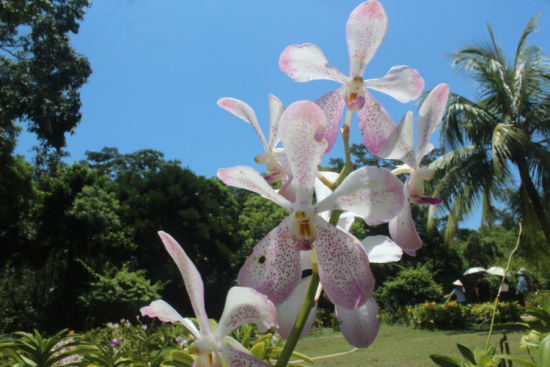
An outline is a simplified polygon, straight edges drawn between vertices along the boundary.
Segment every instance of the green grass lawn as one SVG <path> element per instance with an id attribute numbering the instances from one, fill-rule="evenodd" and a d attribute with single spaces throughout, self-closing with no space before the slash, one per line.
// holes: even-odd
<path id="1" fill-rule="evenodd" d="M 441 354 L 460 358 L 456 344 L 461 343 L 473 349 L 477 347 L 484 348 L 487 339 L 488 329 L 451 331 L 432 331 L 416 329 L 412 327 L 383 324 L 375 341 L 369 348 L 356 350 L 352 353 L 327 359 L 316 359 L 314 366 L 348 366 L 387 367 L 408 366 L 413 367 L 436 366 L 429 357 L 430 354 Z M 316 357 L 353 350 L 340 333 L 325 328 L 320 335 L 310 335 L 299 343 L 296 350 L 311 357 Z M 521 335 L 525 333 L 525 329 L 516 325 L 509 324 L 496 326 L 491 339 L 491 345 L 498 347 L 503 330 L 507 332 L 511 353 L 523 356 L 527 359 L 527 354 L 518 348 Z"/>

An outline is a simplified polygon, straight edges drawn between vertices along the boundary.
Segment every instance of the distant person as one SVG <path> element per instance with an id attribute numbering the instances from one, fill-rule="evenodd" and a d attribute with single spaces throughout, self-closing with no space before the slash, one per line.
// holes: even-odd
<path id="1" fill-rule="evenodd" d="M 485 302 L 489 302 L 490 300 L 490 288 L 488 280 L 485 278 L 483 274 L 477 279 L 476 284 L 476 295 L 478 302 L 482 303 Z"/>
<path id="2" fill-rule="evenodd" d="M 503 281 L 500 286 L 497 297 L 502 301 L 506 301 L 510 300 L 510 284 L 507 278 L 508 277 L 504 277 Z"/>
<path id="3" fill-rule="evenodd" d="M 522 268 L 517 272 L 520 276 L 518 280 L 516 294 L 518 298 L 518 302 L 519 302 L 521 306 L 525 306 L 525 300 L 527 297 L 528 293 L 532 290 L 532 286 L 528 276 L 527 277 L 526 269 Z"/>
<path id="4" fill-rule="evenodd" d="M 462 304 L 464 304 L 466 300 L 465 294 L 465 290 L 463 284 L 460 280 L 456 280 L 452 283 L 454 287 L 452 291 L 448 294 L 444 296 L 444 299 L 448 299 L 454 295 L 456 298 L 457 303 Z"/>

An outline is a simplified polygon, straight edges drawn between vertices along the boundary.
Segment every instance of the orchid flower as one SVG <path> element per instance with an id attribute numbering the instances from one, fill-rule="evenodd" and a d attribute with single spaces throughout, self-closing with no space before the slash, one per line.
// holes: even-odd
<path id="1" fill-rule="evenodd" d="M 381 157 L 391 159 L 399 159 L 405 163 L 392 171 L 395 175 L 405 173 L 410 174 L 404 186 L 404 194 L 408 203 L 437 205 L 441 203 L 440 199 L 424 195 L 424 181 L 432 179 L 435 172 L 429 169 L 421 168 L 420 164 L 423 157 L 430 153 L 434 147 L 429 141 L 430 137 L 440 124 L 444 114 L 449 92 L 448 84 L 438 84 L 428 95 L 419 110 L 417 126 L 416 153 L 414 146 L 413 122 L 412 112 L 408 112 L 397 127 L 390 133 L 389 137 L 379 153 Z M 389 222 L 389 228 L 392 239 L 408 253 L 412 255 L 422 246 L 422 242 L 415 228 L 411 213 L 410 204 L 406 204 L 395 218 Z"/>
<path id="2" fill-rule="evenodd" d="M 157 318 L 164 322 L 181 322 L 193 335 L 196 341 L 191 345 L 190 352 L 197 355 L 192 367 L 222 367 L 222 358 L 229 366 L 250 366 L 267 367 L 271 365 L 252 356 L 245 348 L 232 338 L 228 336 L 231 331 L 245 323 L 256 323 L 261 333 L 273 326 L 277 327 L 275 306 L 265 296 L 250 288 L 242 287 L 232 287 L 228 293 L 223 313 L 216 329 L 212 330 L 205 310 L 203 281 L 197 269 L 181 247 L 170 235 L 161 231 L 159 235 L 166 249 L 178 267 L 182 276 L 196 317 L 199 325 L 199 330 L 190 319 L 184 318 L 167 303 L 163 300 L 157 300 L 140 310 L 142 315 Z"/>
<path id="3" fill-rule="evenodd" d="M 281 54 L 279 64 L 281 70 L 294 80 L 300 82 L 318 79 L 329 79 L 345 84 L 320 98 L 319 104 L 327 114 L 330 125 L 338 125 L 345 104 L 349 113 L 357 110 L 360 128 L 363 132 L 363 142 L 371 153 L 376 155 L 386 139 L 388 129 L 396 126 L 386 111 L 366 89 L 369 88 L 385 93 L 404 103 L 418 98 L 424 86 L 424 81 L 416 70 L 404 65 L 392 67 L 383 78 L 363 80 L 363 74 L 366 66 L 375 54 L 385 35 L 387 27 L 387 15 L 378 1 L 371 0 L 356 7 L 350 15 L 346 27 L 346 35 L 350 61 L 350 74 L 346 76 L 331 66 L 319 47 L 310 43 L 288 46 Z M 334 142 L 335 135 L 328 137 L 330 148 Z M 350 124 L 347 116 L 345 124 Z"/>
<path id="4" fill-rule="evenodd" d="M 314 102 L 300 101 L 290 105 L 280 118 L 281 140 L 289 162 L 290 172 L 293 178 L 290 185 L 295 194 L 293 203 L 277 192 L 252 168 L 243 166 L 218 170 L 218 177 L 226 184 L 256 192 L 289 211 L 290 215 L 268 234 L 257 244 L 239 272 L 239 284 L 251 287 L 266 295 L 277 305 L 283 303 L 291 294 L 301 279 L 300 251 L 314 249 L 312 253 L 321 283 L 332 302 L 348 309 L 357 309 L 367 301 L 374 286 L 374 279 L 370 270 L 367 254 L 359 241 L 353 236 L 327 223 L 318 213 L 331 210 L 347 210 L 363 218 L 368 224 L 378 224 L 393 218 L 402 207 L 404 198 L 401 182 L 388 170 L 376 167 L 366 167 L 351 173 L 331 195 L 313 205 L 314 184 L 319 164 L 328 144 L 323 136 L 327 124 L 324 112 Z"/>
<path id="5" fill-rule="evenodd" d="M 284 163 L 284 159 L 281 155 L 281 150 L 276 148 L 280 140 L 279 135 L 279 119 L 285 108 L 277 97 L 269 94 L 269 137 L 267 141 L 260 127 L 254 110 L 246 103 L 237 99 L 225 97 L 218 100 L 217 104 L 224 109 L 252 125 L 253 128 L 260 139 L 264 148 L 265 152 L 256 156 L 255 161 L 259 164 L 265 164 L 269 175 L 264 176 L 265 180 L 271 183 L 280 180 L 285 174 Z"/>

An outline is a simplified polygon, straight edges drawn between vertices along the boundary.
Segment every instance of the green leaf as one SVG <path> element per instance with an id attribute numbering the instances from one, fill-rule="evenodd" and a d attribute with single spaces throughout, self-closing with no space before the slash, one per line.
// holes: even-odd
<path id="1" fill-rule="evenodd" d="M 459 343 L 457 343 L 457 346 L 459 350 L 463 357 L 471 363 L 475 365 L 476 363 L 474 353 L 467 347 L 466 346 Z"/>
<path id="2" fill-rule="evenodd" d="M 263 359 L 266 347 L 266 344 L 263 342 L 258 342 L 260 343 L 255 343 L 250 349 L 250 351 L 253 355 L 259 359 Z"/>
<path id="3" fill-rule="evenodd" d="M 546 298 L 542 303 L 543 310 L 547 313 L 550 314 L 550 296 Z"/>
<path id="4" fill-rule="evenodd" d="M 484 350 L 480 348 L 476 348 L 474 352 L 475 358 L 475 365 L 480 367 L 484 367 L 497 365 L 497 362 Z"/>
<path id="5" fill-rule="evenodd" d="M 170 353 L 172 360 L 171 362 L 174 367 L 188 367 L 192 365 L 194 361 L 193 357 L 189 354 L 185 352 L 178 350 L 177 350 Z"/>
<path id="6" fill-rule="evenodd" d="M 542 366 L 550 366 L 550 335 L 547 335 L 541 342 L 539 346 L 539 354 L 538 352 L 539 362 L 540 362 Z"/>
<path id="7" fill-rule="evenodd" d="M 525 360 L 520 357 L 511 355 L 504 354 L 502 355 L 499 354 L 494 356 L 497 358 L 502 358 L 516 363 L 522 366 L 527 367 L 542 367 L 538 364 L 530 361 Z"/>
<path id="8" fill-rule="evenodd" d="M 434 354 L 429 356 L 431 358 L 433 362 L 442 367 L 459 367 L 462 365 L 461 360 L 454 358 L 446 356 Z"/>

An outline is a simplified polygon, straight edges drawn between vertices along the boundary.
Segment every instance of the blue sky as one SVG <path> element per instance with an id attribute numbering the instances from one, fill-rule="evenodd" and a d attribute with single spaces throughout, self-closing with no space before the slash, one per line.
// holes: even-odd
<path id="1" fill-rule="evenodd" d="M 163 151 L 167 159 L 177 159 L 198 174 L 210 177 L 215 175 L 218 168 L 239 165 L 255 165 L 252 158 L 263 149 L 250 126 L 218 107 L 215 102 L 221 97 L 233 97 L 243 100 L 253 107 L 263 128 L 267 131 L 268 93 L 276 94 L 285 105 L 301 99 L 313 100 L 336 87 L 336 83 L 328 81 L 292 82 L 278 67 L 279 54 L 287 45 L 308 42 L 318 44 L 332 64 L 347 75 L 348 59 L 345 37 L 345 26 L 348 15 L 360 3 L 356 1 L 228 1 L 214 0 L 192 1 L 170 0 L 96 0 L 88 10 L 78 34 L 72 37 L 73 46 L 90 60 L 93 73 L 81 92 L 83 117 L 74 134 L 67 138 L 68 162 L 83 159 L 85 150 L 97 151 L 106 146 L 117 147 L 123 154 L 147 148 Z M 460 1 L 422 0 L 381 0 L 390 21 L 385 39 L 366 69 L 365 78 L 381 77 L 393 65 L 408 65 L 418 70 L 426 81 L 426 89 L 446 81 L 452 91 L 472 98 L 476 95 L 475 85 L 451 69 L 446 54 L 487 36 L 487 23 L 491 24 L 495 34 L 508 55 L 512 55 L 519 36 L 530 18 L 541 12 L 539 32 L 531 37 L 531 42 L 540 46 L 547 52 L 550 48 L 550 0 L 464 0 Z M 407 110 L 417 111 L 416 103 L 403 104 L 373 92 L 397 122 Z M 32 157 L 31 148 L 36 142 L 31 134 L 22 133 L 15 153 Z M 329 156 L 342 156 L 342 146 L 339 140 Z M 352 142 L 361 142 L 357 127 L 352 130 Z"/>

